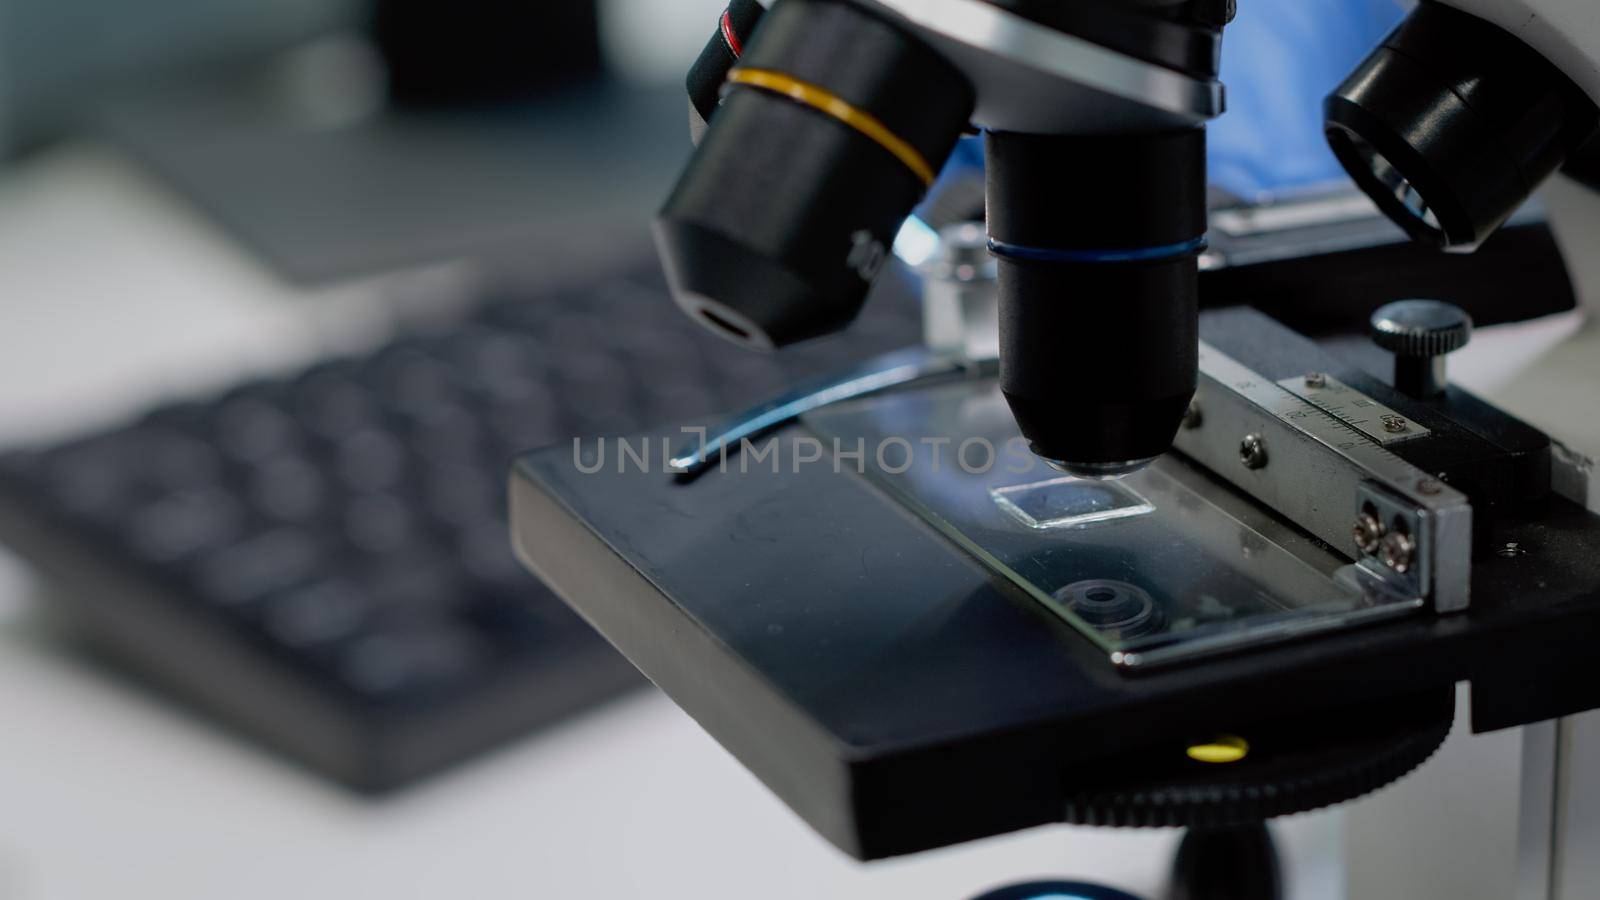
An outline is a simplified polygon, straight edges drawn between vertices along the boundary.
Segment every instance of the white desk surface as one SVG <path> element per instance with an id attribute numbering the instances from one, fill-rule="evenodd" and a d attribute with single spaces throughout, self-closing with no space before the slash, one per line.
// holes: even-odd
<path id="1" fill-rule="evenodd" d="M 1156 895 L 1177 836 L 1171 832 L 1116 832 L 1052 827 L 864 867 L 818 838 L 671 703 L 652 691 L 633 695 L 384 801 L 366 801 L 330 786 L 155 695 L 76 658 L 37 614 L 48 593 L 17 560 L 0 554 L 0 898 L 269 898 L 309 896 L 633 898 L 966 898 L 1003 883 L 1041 876 L 1089 878 Z M 281 284 L 121 158 L 90 146 L 58 149 L 0 177 L 0 441 L 60 433 L 117 416 L 170 393 L 200 390 L 246 372 L 291 364 L 325 347 L 368 340 L 383 329 L 383 282 L 342 286 L 308 297 Z M 1340 895 L 1341 814 L 1298 815 L 1278 824 L 1298 900 L 1333 900 Z M 1490 382 L 1504 385 L 1519 356 L 1482 340 L 1466 352 L 1492 362 Z"/>

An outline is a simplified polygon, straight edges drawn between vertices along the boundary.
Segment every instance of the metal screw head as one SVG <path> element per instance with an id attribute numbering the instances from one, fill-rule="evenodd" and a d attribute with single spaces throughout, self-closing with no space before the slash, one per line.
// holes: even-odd
<path id="1" fill-rule="evenodd" d="M 1191 400 L 1185 412 L 1182 422 L 1182 427 L 1187 430 L 1192 430 L 1198 428 L 1203 422 L 1203 414 L 1201 408 L 1196 400 Z"/>
<path id="2" fill-rule="evenodd" d="M 1385 530 L 1381 521 L 1372 513 L 1363 511 L 1359 515 L 1352 529 L 1352 537 L 1356 546 L 1363 554 L 1374 554 L 1379 550 L 1384 536 Z"/>
<path id="3" fill-rule="evenodd" d="M 1267 466 L 1268 456 L 1264 440 L 1260 434 L 1250 434 L 1243 439 L 1240 446 L 1240 461 L 1248 469 L 1257 470 Z"/>
<path id="4" fill-rule="evenodd" d="M 1527 550 L 1523 548 L 1516 542 L 1507 542 L 1498 552 L 1499 555 L 1508 559 L 1521 557 L 1527 555 Z"/>
<path id="5" fill-rule="evenodd" d="M 1380 420 L 1386 432 L 1393 433 L 1402 433 L 1408 430 L 1409 424 L 1406 419 L 1397 415 L 1390 414 L 1382 416 Z"/>
<path id="6" fill-rule="evenodd" d="M 1425 478 L 1418 481 L 1417 486 L 1419 493 L 1429 496 L 1439 495 L 1443 490 L 1443 484 L 1439 480 L 1431 478 Z"/>
<path id="7" fill-rule="evenodd" d="M 1317 372 L 1311 372 L 1304 375 L 1304 383 L 1306 387 L 1319 389 L 1327 386 L 1327 377 L 1325 373 Z"/>
<path id="8" fill-rule="evenodd" d="M 1416 541 L 1408 534 L 1396 531 L 1386 534 L 1380 543 L 1379 558 L 1383 564 L 1398 574 L 1407 574 L 1415 561 Z"/>

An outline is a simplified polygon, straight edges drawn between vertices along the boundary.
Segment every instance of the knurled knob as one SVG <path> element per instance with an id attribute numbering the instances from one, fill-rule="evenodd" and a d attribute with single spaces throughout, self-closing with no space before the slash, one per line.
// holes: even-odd
<path id="1" fill-rule="evenodd" d="M 1470 340 L 1472 320 L 1465 311 L 1452 304 L 1431 300 L 1402 300 L 1385 305 L 1374 312 L 1370 320 L 1371 337 L 1376 344 L 1394 354 L 1394 387 L 1418 399 L 1440 396 L 1447 388 L 1445 356 L 1465 346 Z"/>
<path id="2" fill-rule="evenodd" d="M 1399 356 L 1416 357 L 1433 357 L 1445 355 L 1466 346 L 1470 339 L 1473 322 L 1467 312 L 1452 304 L 1431 300 L 1402 300 L 1385 305 L 1373 313 L 1370 322 L 1372 339 L 1381 347 Z"/>

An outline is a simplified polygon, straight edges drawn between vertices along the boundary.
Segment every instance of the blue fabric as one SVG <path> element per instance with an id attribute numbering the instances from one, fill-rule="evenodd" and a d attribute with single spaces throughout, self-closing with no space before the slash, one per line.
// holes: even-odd
<path id="1" fill-rule="evenodd" d="M 1343 180 L 1346 176 L 1326 145 L 1323 135 L 1322 101 L 1399 21 L 1410 4 L 1398 0 L 1239 0 L 1237 17 L 1224 33 L 1222 77 L 1228 91 L 1228 112 L 1211 125 L 1209 135 L 1210 181 L 1248 200 Z"/>

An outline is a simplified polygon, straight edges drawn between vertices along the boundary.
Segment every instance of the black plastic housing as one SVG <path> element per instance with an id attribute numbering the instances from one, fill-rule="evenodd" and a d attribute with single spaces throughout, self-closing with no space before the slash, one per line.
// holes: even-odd
<path id="1" fill-rule="evenodd" d="M 1205 134 L 1202 127 L 1157 133 L 1084 136 L 1054 136 L 990 133 L 987 144 L 990 236 L 999 263 L 1001 387 L 1023 433 L 1041 457 L 1084 474 L 1121 474 L 1169 450 L 1197 384 L 1198 258 L 1206 228 Z"/>
<path id="2" fill-rule="evenodd" d="M 1583 167 L 1595 153 L 1600 108 L 1553 63 L 1501 27 L 1437 2 L 1422 2 L 1324 103 L 1329 145 L 1360 187 L 1413 238 L 1443 249 L 1470 251 L 1482 243 L 1553 173 L 1570 162 Z"/>

